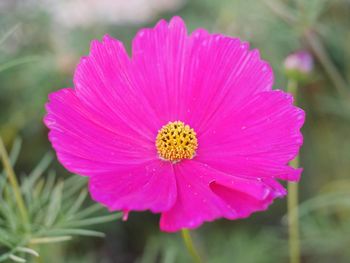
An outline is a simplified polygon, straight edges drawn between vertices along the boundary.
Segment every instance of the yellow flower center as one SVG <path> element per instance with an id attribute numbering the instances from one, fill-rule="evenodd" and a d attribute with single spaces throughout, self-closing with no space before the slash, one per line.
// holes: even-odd
<path id="1" fill-rule="evenodd" d="M 186 125 L 181 121 L 173 121 L 175 122 L 170 122 L 162 127 L 158 132 L 156 139 L 156 145 L 158 153 L 161 159 L 168 160 L 173 162 L 177 162 L 183 159 L 192 159 L 195 155 L 198 144 L 195 131 L 188 125 Z"/>

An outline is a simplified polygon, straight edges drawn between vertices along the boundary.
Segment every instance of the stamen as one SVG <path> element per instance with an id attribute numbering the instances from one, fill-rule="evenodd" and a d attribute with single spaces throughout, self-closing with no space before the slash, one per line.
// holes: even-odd
<path id="1" fill-rule="evenodd" d="M 162 127 L 158 132 L 156 140 L 156 145 L 158 153 L 161 159 L 168 160 L 174 162 L 174 163 L 179 161 L 182 159 L 192 159 L 195 155 L 198 144 L 195 131 L 188 125 L 186 125 L 181 121 L 173 121 L 175 122 L 170 122 Z"/>

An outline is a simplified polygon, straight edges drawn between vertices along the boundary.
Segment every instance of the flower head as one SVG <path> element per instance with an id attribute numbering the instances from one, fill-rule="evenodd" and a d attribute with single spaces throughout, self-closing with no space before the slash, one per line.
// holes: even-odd
<path id="1" fill-rule="evenodd" d="M 307 79 L 307 78 L 311 73 L 313 69 L 314 65 L 314 61 L 312 55 L 307 51 L 297 51 L 287 56 L 284 62 L 285 71 L 289 78 L 290 78 L 303 81 Z"/>
<path id="2" fill-rule="evenodd" d="M 89 177 L 89 188 L 92 198 L 112 210 L 133 211 L 150 210 L 155 213 L 161 213 L 160 226 L 163 231 L 176 231 L 182 228 L 196 228 L 204 222 L 220 218 L 235 219 L 247 217 L 254 212 L 266 209 L 276 197 L 283 197 L 287 192 L 276 179 L 298 181 L 301 171 L 288 166 L 288 162 L 296 156 L 302 143 L 301 127 L 304 121 L 304 111 L 292 105 L 293 97 L 282 91 L 272 90 L 273 74 L 269 65 L 260 59 L 258 50 L 250 51 L 248 44 L 237 39 L 199 29 L 188 35 L 183 21 L 176 16 L 168 23 L 162 20 L 152 29 L 144 29 L 138 32 L 132 43 L 132 56 L 128 55 L 122 43 L 108 36 L 104 37 L 102 42 L 92 41 L 90 55 L 81 59 L 74 76 L 74 88 L 66 88 L 50 94 L 45 122 L 50 131 L 49 138 L 61 163 L 72 172 Z"/>

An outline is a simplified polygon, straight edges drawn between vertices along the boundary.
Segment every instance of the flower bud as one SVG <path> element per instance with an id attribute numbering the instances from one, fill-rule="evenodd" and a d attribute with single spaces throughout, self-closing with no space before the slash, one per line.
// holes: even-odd
<path id="1" fill-rule="evenodd" d="M 298 81 L 303 81 L 307 80 L 313 69 L 314 65 L 314 61 L 312 55 L 307 51 L 299 51 L 292 53 L 285 58 L 284 65 L 285 71 L 288 78 Z"/>

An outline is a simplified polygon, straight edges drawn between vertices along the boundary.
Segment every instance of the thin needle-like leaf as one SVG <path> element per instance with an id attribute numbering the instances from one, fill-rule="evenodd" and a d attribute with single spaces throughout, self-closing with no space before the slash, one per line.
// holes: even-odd
<path id="1" fill-rule="evenodd" d="M 21 262 L 19 263 L 26 262 L 26 260 L 25 259 L 12 254 L 9 256 L 10 259 L 16 262 Z"/>
<path id="2" fill-rule="evenodd" d="M 22 139 L 19 137 L 17 137 L 14 142 L 12 146 L 12 148 L 9 155 L 9 158 L 12 165 L 13 166 L 15 165 L 19 155 L 21 149 L 22 143 Z"/>
<path id="3" fill-rule="evenodd" d="M 85 218 L 93 214 L 102 209 L 104 209 L 104 207 L 97 203 L 95 204 L 94 204 L 84 209 L 77 213 L 76 212 L 75 218 Z"/>
<path id="4" fill-rule="evenodd" d="M 25 182 L 23 182 L 22 187 L 23 191 L 26 191 L 31 190 L 36 182 L 43 174 L 50 164 L 52 162 L 53 156 L 51 152 L 48 153 L 44 155 L 44 156 L 38 164 L 31 173 L 30 173 Z"/>
<path id="5" fill-rule="evenodd" d="M 14 59 L 8 62 L 4 63 L 0 65 L 0 72 L 4 71 L 9 69 L 23 64 L 36 62 L 42 59 L 41 58 L 40 56 L 32 56 L 32 55 L 30 56 L 23 57 L 16 59 Z"/>
<path id="6" fill-rule="evenodd" d="M 47 233 L 49 233 L 51 235 L 76 235 L 85 236 L 104 237 L 105 235 L 105 234 L 101 232 L 97 231 L 84 229 L 76 228 L 68 228 L 66 229 L 56 229 L 48 230 Z"/>
<path id="7" fill-rule="evenodd" d="M 39 253 L 36 251 L 30 248 L 24 247 L 18 247 L 16 250 L 20 252 L 22 252 L 30 254 L 37 257 L 39 256 Z"/>
<path id="8" fill-rule="evenodd" d="M 118 214 L 114 214 L 103 216 L 102 216 L 91 218 L 81 220 L 73 221 L 66 222 L 67 225 L 72 226 L 87 226 L 109 222 L 120 219 L 123 215 L 122 213 L 116 213 Z"/>
<path id="9" fill-rule="evenodd" d="M 46 237 L 34 238 L 29 241 L 29 244 L 37 244 L 54 243 L 68 241 L 72 239 L 72 236 L 68 236 L 69 235 L 65 236 L 51 237 Z"/>
<path id="10" fill-rule="evenodd" d="M 1 45 L 13 34 L 19 29 L 20 25 L 21 24 L 17 24 L 14 26 L 3 35 L 0 39 L 0 45 Z"/>
<path id="11" fill-rule="evenodd" d="M 78 192 L 79 192 L 84 185 L 86 185 L 86 181 L 87 182 L 85 178 L 78 176 L 73 176 L 71 177 L 65 181 L 65 187 L 66 185 L 64 198 L 65 200 L 69 199 Z"/>
<path id="12" fill-rule="evenodd" d="M 84 201 L 87 195 L 87 191 L 85 190 L 86 189 L 82 190 L 80 194 L 69 210 L 68 209 L 67 215 L 68 217 L 72 217 L 72 215 L 76 213 L 80 208 Z"/>
<path id="13" fill-rule="evenodd" d="M 54 188 L 48 208 L 44 225 L 48 227 L 53 225 L 54 221 L 55 221 L 60 210 L 62 198 L 62 196 L 63 182 L 61 182 Z"/>

